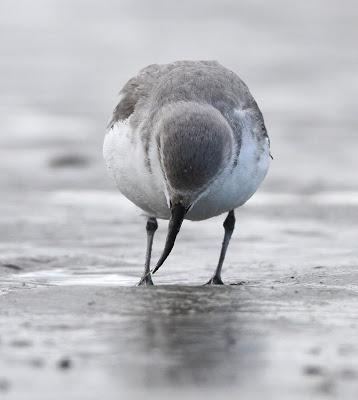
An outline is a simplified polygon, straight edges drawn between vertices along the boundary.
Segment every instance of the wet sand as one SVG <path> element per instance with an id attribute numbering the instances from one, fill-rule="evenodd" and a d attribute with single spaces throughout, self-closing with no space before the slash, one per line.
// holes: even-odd
<path id="1" fill-rule="evenodd" d="M 0 190 L 0 397 L 11 399 L 116 399 L 120 397 L 157 398 L 177 397 L 218 399 L 236 397 L 255 399 L 356 399 L 358 394 L 358 250 L 357 245 L 358 201 L 357 171 L 358 117 L 356 111 L 357 73 L 357 8 L 354 1 L 316 1 L 309 4 L 255 1 L 181 2 L 169 9 L 162 0 L 152 1 L 151 6 L 135 1 L 96 3 L 60 1 L 13 2 L 2 0 L 0 7 L 0 44 L 3 56 L 0 65 Z M 203 287 L 215 268 L 223 235 L 223 216 L 199 223 L 185 221 L 173 253 L 155 277 L 156 288 L 134 287 L 142 272 L 145 240 L 144 220 L 138 211 L 114 190 L 102 165 L 101 150 L 104 128 L 120 86 L 137 70 L 146 64 L 182 59 L 217 59 L 239 73 L 248 84 L 263 111 L 272 142 L 273 161 L 271 171 L 259 193 L 237 213 L 237 225 L 223 271 L 226 287 Z M 165 239 L 166 222 L 161 222 L 154 244 L 153 258 L 158 259 Z"/>
<path id="2" fill-rule="evenodd" d="M 199 392 L 210 398 L 220 398 L 224 394 L 243 393 L 251 398 L 260 399 L 264 390 L 272 398 L 319 398 L 328 395 L 339 398 L 354 398 L 357 392 L 358 360 L 357 336 L 358 298 L 357 250 L 351 225 L 357 217 L 357 206 L 351 206 L 351 215 L 337 215 L 338 206 L 315 204 L 314 198 L 305 198 L 305 213 L 297 212 L 297 207 L 278 196 L 263 194 L 239 213 L 239 227 L 233 239 L 224 271 L 225 287 L 201 287 L 210 276 L 217 260 L 222 231 L 220 218 L 200 223 L 185 222 L 173 255 L 155 277 L 156 288 L 133 287 L 141 274 L 145 239 L 142 218 L 128 202 L 113 193 L 99 192 L 56 192 L 26 199 L 27 211 L 15 195 L 2 216 L 0 322 L 1 326 L 0 359 L 1 380 L 8 382 L 7 393 L 15 398 L 60 398 L 65 395 L 71 398 L 96 398 L 100 394 L 110 399 L 117 398 L 119 393 L 150 397 L 174 392 L 179 396 L 197 396 Z M 154 249 L 154 258 L 158 257 L 164 241 L 166 223 L 161 223 Z M 7 227 L 4 215 L 12 215 Z M 23 217 L 32 209 L 31 217 Z"/>

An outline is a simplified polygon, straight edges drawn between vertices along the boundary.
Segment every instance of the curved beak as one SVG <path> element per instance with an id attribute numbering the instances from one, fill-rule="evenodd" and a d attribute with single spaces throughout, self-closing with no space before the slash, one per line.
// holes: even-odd
<path id="1" fill-rule="evenodd" d="M 179 233 L 181 226 L 188 209 L 183 206 L 183 205 L 179 203 L 171 206 L 171 216 L 169 222 L 168 229 L 165 246 L 162 254 L 160 258 L 152 272 L 154 274 L 162 265 L 169 255 L 174 246 L 175 241 L 178 233 Z"/>

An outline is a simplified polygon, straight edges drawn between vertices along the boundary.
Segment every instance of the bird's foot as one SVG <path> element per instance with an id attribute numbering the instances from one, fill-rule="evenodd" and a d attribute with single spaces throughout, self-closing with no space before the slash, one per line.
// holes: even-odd
<path id="1" fill-rule="evenodd" d="M 224 284 L 220 276 L 218 276 L 214 275 L 205 285 L 224 285 Z"/>
<path id="2" fill-rule="evenodd" d="M 145 274 L 138 283 L 137 286 L 154 286 L 154 285 L 151 274 Z"/>

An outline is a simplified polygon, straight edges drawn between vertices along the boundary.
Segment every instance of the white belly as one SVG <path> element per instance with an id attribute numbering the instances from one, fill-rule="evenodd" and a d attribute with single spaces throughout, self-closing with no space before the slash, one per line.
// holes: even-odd
<path id="1" fill-rule="evenodd" d="M 107 134 L 105 138 L 103 152 L 107 168 L 121 193 L 144 211 L 148 215 L 164 219 L 169 219 L 170 215 L 163 175 L 156 152 L 156 146 L 151 146 L 151 172 L 145 167 L 145 155 L 143 145 L 140 140 L 140 136 L 133 132 L 127 122 L 119 122 Z M 213 217 L 234 209 L 242 205 L 255 193 L 268 171 L 270 159 L 268 142 L 264 144 L 263 152 L 258 145 L 250 132 L 245 130 L 242 137 L 241 149 L 237 165 L 233 170 L 229 165 L 201 196 L 186 216 L 190 220 L 201 220 Z"/>
<path id="2" fill-rule="evenodd" d="M 250 131 L 244 130 L 242 138 L 241 149 L 237 165 L 234 169 L 226 168 L 219 177 L 200 198 L 186 217 L 192 220 L 201 220 L 213 217 L 237 208 L 244 204 L 257 190 L 267 173 L 270 162 L 270 151 L 268 141 L 263 143 L 264 147 L 260 148 Z"/>
<path id="3" fill-rule="evenodd" d="M 145 165 L 145 155 L 143 145 L 140 140 L 140 136 L 133 132 L 127 121 L 116 123 L 112 129 L 106 134 L 103 149 L 103 153 L 108 172 L 115 182 L 121 193 L 150 216 L 156 216 L 159 218 L 169 218 L 170 214 L 166 198 L 164 183 L 159 163 L 155 161 L 157 157 L 150 157 L 154 160 L 151 164 L 151 172 L 149 172 Z"/>

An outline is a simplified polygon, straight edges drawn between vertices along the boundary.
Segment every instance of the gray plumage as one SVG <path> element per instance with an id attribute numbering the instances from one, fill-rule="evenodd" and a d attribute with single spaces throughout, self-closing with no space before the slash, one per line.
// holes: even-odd
<path id="1" fill-rule="evenodd" d="M 230 127 L 219 111 L 207 105 L 193 102 L 176 102 L 171 111 L 166 106 L 158 128 L 158 143 L 163 155 L 162 162 L 168 180 L 171 186 L 178 191 L 195 191 L 206 186 L 226 164 L 231 156 L 231 140 Z"/>
<path id="2" fill-rule="evenodd" d="M 141 70 L 137 76 L 130 79 L 120 92 L 121 100 L 115 109 L 109 126 L 111 127 L 118 121 L 128 119 L 134 130 L 140 126 L 141 135 L 145 152 L 147 170 L 151 172 L 150 160 L 148 156 L 151 135 L 155 134 L 158 149 L 162 148 L 163 156 L 162 167 L 172 187 L 179 190 L 186 190 L 206 186 L 222 167 L 224 160 L 230 158 L 229 131 L 231 129 L 236 142 L 236 156 L 233 167 L 235 167 L 240 152 L 242 127 L 240 119 L 234 115 L 236 109 L 253 111 L 253 118 L 263 121 L 261 112 L 245 84 L 238 76 L 215 61 L 179 61 L 163 65 L 153 64 Z M 264 136 L 267 132 L 262 121 L 262 128 L 258 134 Z"/>

